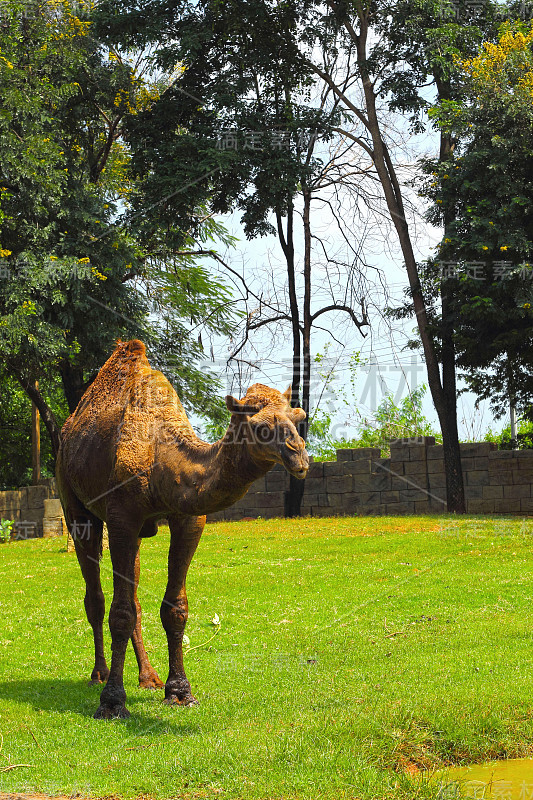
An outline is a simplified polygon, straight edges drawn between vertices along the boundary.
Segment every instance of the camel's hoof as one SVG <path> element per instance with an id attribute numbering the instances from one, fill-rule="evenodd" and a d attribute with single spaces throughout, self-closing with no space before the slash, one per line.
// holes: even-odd
<path id="1" fill-rule="evenodd" d="M 101 684 L 106 682 L 109 676 L 109 669 L 107 668 L 105 669 L 97 670 L 93 670 L 88 685 L 96 685 Z"/>
<path id="2" fill-rule="evenodd" d="M 130 712 L 122 705 L 116 705 L 112 707 L 100 705 L 94 716 L 95 719 L 103 719 L 107 720 L 116 719 L 128 719 L 130 716 Z"/>
<path id="3" fill-rule="evenodd" d="M 146 676 L 139 676 L 139 686 L 140 688 L 152 690 L 164 688 L 165 684 L 159 677 L 155 671 L 154 673 Z"/>
<path id="4" fill-rule="evenodd" d="M 192 695 L 189 695 L 184 698 L 180 699 L 179 697 L 173 696 L 166 697 L 163 702 L 167 705 L 172 706 L 176 705 L 186 707 L 190 707 L 199 705 L 199 701 Z"/>

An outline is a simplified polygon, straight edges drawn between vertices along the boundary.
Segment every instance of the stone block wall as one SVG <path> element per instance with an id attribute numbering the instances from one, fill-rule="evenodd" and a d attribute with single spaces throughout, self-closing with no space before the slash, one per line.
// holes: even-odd
<path id="1" fill-rule="evenodd" d="M 302 515 L 327 516 L 362 514 L 389 515 L 440 513 L 446 510 L 443 447 L 435 444 L 434 437 L 413 438 L 392 441 L 390 458 L 382 458 L 379 448 L 366 448 L 338 450 L 336 462 L 312 462 L 306 481 L 302 507 Z M 464 476 L 467 512 L 473 514 L 533 514 L 533 450 L 511 451 L 498 451 L 494 443 L 460 444 Z M 280 517 L 284 516 L 285 493 L 288 489 L 289 476 L 279 465 L 253 485 L 245 497 L 229 509 L 209 516 L 207 521 Z"/>
<path id="2" fill-rule="evenodd" d="M 401 439 L 391 443 L 391 456 L 383 459 L 379 448 L 339 449 L 336 461 L 311 463 L 305 486 L 302 508 L 302 515 L 321 517 L 361 514 L 376 515 L 395 515 L 428 513 L 437 514 L 446 511 L 443 449 L 432 437 Z M 467 512 L 471 514 L 533 514 L 533 450 L 498 451 L 493 443 L 469 443 L 460 445 L 465 485 Z M 15 538 L 30 538 L 43 535 L 43 518 L 45 535 L 63 535 L 65 530 L 59 500 L 51 501 L 55 494 L 55 481 L 51 480 L 41 485 L 0 493 L 0 518 L 15 519 Z M 208 521 L 284 517 L 285 497 L 289 487 L 289 475 L 278 465 L 254 484 L 245 496 L 229 509 L 208 516 Z"/>
<path id="3" fill-rule="evenodd" d="M 43 536 L 43 524 L 45 500 L 56 496 L 55 480 L 50 479 L 36 486 L 29 486 L 16 490 L 0 492 L 0 519 L 14 520 L 13 538 L 18 539 L 34 538 Z"/>

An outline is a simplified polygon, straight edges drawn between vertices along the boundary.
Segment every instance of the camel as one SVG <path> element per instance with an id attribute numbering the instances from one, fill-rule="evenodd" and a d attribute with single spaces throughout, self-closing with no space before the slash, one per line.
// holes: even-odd
<path id="1" fill-rule="evenodd" d="M 86 586 L 85 610 L 94 635 L 95 661 L 91 683 L 105 683 L 95 719 L 129 718 L 123 681 L 124 659 L 130 637 L 139 667 L 139 686 L 146 688 L 164 688 L 166 704 L 181 706 L 197 704 L 183 666 L 182 642 L 188 614 L 186 575 L 201 536 L 207 514 L 229 507 L 246 493 L 252 483 L 278 463 L 297 478 L 304 479 L 310 465 L 304 442 L 295 427 L 305 416 L 303 409 L 290 407 L 290 388 L 284 393 L 257 383 L 250 387 L 243 398 L 225 397 L 232 418 L 224 438 L 213 444 L 204 443 L 196 435 L 174 389 L 162 373 L 151 368 L 142 341 L 120 342 L 63 426 L 56 470 L 58 490 Z M 137 597 L 140 569 L 139 551 L 142 539 L 157 534 L 157 520 L 167 517 L 171 535 L 168 562 L 168 580 L 159 615 L 168 641 L 169 671 L 165 685 L 147 658 L 141 631 L 141 608 Z M 103 523 L 107 523 L 113 574 L 113 598 L 109 615 L 113 657 L 108 669 L 103 648 L 103 624 L 105 603 L 100 581 L 100 563 Z"/>

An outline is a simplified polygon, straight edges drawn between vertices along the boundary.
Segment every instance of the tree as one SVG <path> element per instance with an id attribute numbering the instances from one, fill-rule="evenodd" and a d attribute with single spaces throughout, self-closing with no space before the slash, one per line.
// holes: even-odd
<path id="1" fill-rule="evenodd" d="M 461 60 L 464 102 L 440 103 L 435 112 L 439 126 L 460 142 L 452 170 L 427 162 L 428 180 L 425 193 L 432 201 L 430 220 L 439 221 L 450 207 L 454 207 L 454 217 L 439 248 L 438 258 L 428 265 L 428 282 L 443 265 L 451 298 L 450 309 L 459 364 L 463 369 L 467 384 L 481 399 L 489 399 L 496 414 L 501 417 L 511 402 L 522 412 L 531 414 L 533 351 L 533 269 L 531 265 L 533 244 L 533 195 L 530 176 L 533 170 L 533 150 L 531 145 L 533 129 L 532 90 L 533 84 L 532 25 L 504 23 L 495 41 L 486 41 L 474 57 Z"/>
<path id="2" fill-rule="evenodd" d="M 403 165 L 404 143 L 396 142 L 395 120 L 402 133 L 432 131 L 427 113 L 434 104 L 456 102 L 463 92 L 456 56 L 464 58 L 473 53 L 482 39 L 494 34 L 497 6 L 487 3 L 483 19 L 456 19 L 456 8 L 434 0 L 414 3 L 350 2 L 296 0 L 276 6 L 257 0 L 250 2 L 213 3 L 181 3 L 174 14 L 165 3 L 151 6 L 152 17 L 137 43 L 163 38 L 161 61 L 184 53 L 184 94 L 196 102 L 199 121 L 209 129 L 213 118 L 224 121 L 229 109 L 237 108 L 245 117 L 254 89 L 254 75 L 262 85 L 283 86 L 284 75 L 290 87 L 305 93 L 311 84 L 333 93 L 341 122 L 335 130 L 355 143 L 367 157 L 367 171 L 374 171 L 382 191 L 385 209 L 402 254 L 409 283 L 410 313 L 415 314 L 427 370 L 429 387 L 442 429 L 447 481 L 447 509 L 464 513 L 465 503 L 457 425 L 456 390 L 456 358 L 450 285 L 442 281 L 436 295 L 443 311 L 438 321 L 431 307 L 434 296 L 426 297 L 413 242 L 413 232 Z M 132 12 L 118 19 L 130 36 L 146 13 L 118 0 L 106 7 Z M 443 168 L 453 161 L 456 143 L 448 130 L 440 129 L 437 161 Z M 225 200 L 247 185 L 246 176 L 237 170 L 218 196 Z M 442 220 L 445 238 L 454 218 L 454 207 L 448 206 Z M 321 57 L 324 52 L 330 57 L 326 68 Z M 271 113 L 272 103 L 261 110 Z"/>
<path id="3" fill-rule="evenodd" d="M 337 148 L 329 157 L 315 155 L 318 140 L 313 135 L 304 149 L 297 144 L 307 131 L 301 127 L 295 130 L 295 147 L 288 157 L 301 163 L 293 186 L 284 187 L 284 170 L 275 171 L 275 163 L 281 159 L 266 148 L 254 158 L 264 175 L 271 175 L 270 181 L 257 183 L 253 198 L 255 209 L 261 208 L 261 224 L 267 226 L 269 212 L 274 213 L 275 229 L 285 262 L 285 278 L 280 286 L 274 269 L 269 268 L 258 296 L 255 292 L 247 298 L 246 317 L 241 340 L 229 357 L 241 366 L 243 353 L 247 365 L 265 346 L 265 331 L 270 333 L 274 347 L 279 348 L 280 339 L 290 330 L 292 349 L 292 404 L 303 408 L 308 416 L 298 425 L 301 437 L 307 439 L 313 397 L 311 387 L 312 335 L 317 328 L 326 329 L 335 341 L 342 347 L 339 330 L 344 318 L 360 332 L 368 323 L 365 300 L 366 285 L 361 273 L 362 261 L 354 243 L 350 245 L 352 260 L 348 262 L 333 252 L 329 239 L 318 232 L 321 207 L 333 211 L 332 222 L 346 236 L 346 228 L 334 207 L 334 200 L 324 198 L 324 194 L 336 180 L 350 154 L 352 143 Z M 286 501 L 286 515 L 299 516 L 305 483 L 291 476 Z M 299 260 L 295 243 L 300 216 L 303 235 L 303 256 Z M 252 340 L 257 331 L 262 333 L 259 348 Z M 329 94 L 327 90 L 321 99 L 321 112 Z"/>
<path id="4" fill-rule="evenodd" d="M 410 28 L 399 48 L 396 32 L 414 10 L 409 2 L 402 4 L 399 10 L 380 3 L 330 2 L 325 4 L 301 0 L 274 6 L 260 0 L 251 3 L 235 1 L 225 4 L 206 2 L 179 5 L 178 13 L 170 18 L 166 4 L 156 4 L 146 34 L 152 41 L 166 29 L 160 58 L 176 58 L 176 51 L 185 53 L 185 96 L 201 100 L 199 116 L 206 125 L 214 118 L 224 120 L 230 108 L 246 114 L 256 74 L 260 83 L 282 88 L 284 76 L 287 85 L 303 92 L 312 83 L 332 93 L 344 124 L 335 127 L 360 147 L 368 159 L 367 169 L 375 171 L 383 192 L 387 211 L 402 251 L 428 372 L 428 381 L 443 432 L 447 482 L 448 507 L 452 510 L 465 511 L 455 405 L 455 371 L 445 367 L 441 378 L 435 344 L 431 336 L 428 317 L 407 217 L 407 209 L 393 145 L 386 134 L 390 107 L 419 111 L 422 106 L 421 86 L 434 67 L 451 61 L 450 52 L 440 59 L 433 37 L 432 63 L 423 63 L 429 48 L 420 47 L 420 31 Z M 242 179 L 242 172 L 236 171 L 220 196 L 227 198 L 229 189 L 239 192 L 247 182 Z M 128 19 L 128 33 L 137 25 L 142 12 L 133 10 Z M 132 9 L 128 3 L 112 2 L 106 9 L 118 10 Z M 318 54 L 327 54 L 327 68 Z M 271 113 L 273 106 L 270 102 L 262 110 Z M 428 5 L 437 16 L 436 2 Z M 282 104 L 287 95 L 278 91 Z M 222 91 L 216 90 L 217 82 L 222 84 Z M 119 25 L 126 17 L 119 15 Z M 405 63 L 409 68 L 404 78 Z"/>
<path id="5" fill-rule="evenodd" d="M 367 323 L 357 243 L 350 242 L 351 262 L 343 263 L 331 254 L 325 237 L 319 238 L 313 226 L 312 207 L 318 203 L 333 209 L 334 202 L 320 195 L 338 184 L 341 172 L 346 183 L 363 179 L 364 174 L 352 162 L 352 141 L 337 142 L 335 151 L 328 153 L 327 143 L 340 123 L 339 104 L 328 87 L 318 96 L 312 98 L 308 78 L 293 69 L 293 60 L 299 56 L 289 33 L 297 23 L 290 3 L 274 7 L 257 2 L 248 9 L 254 23 L 243 28 L 239 8 L 231 4 L 182 4 L 180 16 L 169 22 L 164 4 L 154 4 L 148 28 L 139 25 L 140 13 L 127 3 L 107 3 L 99 12 L 110 42 L 126 35 L 139 47 L 159 41 L 163 25 L 167 33 L 164 46 L 156 52 L 158 63 L 164 69 L 177 62 L 183 70 L 171 91 L 151 110 L 152 134 L 135 142 L 135 130 L 131 133 L 140 174 L 147 183 L 163 186 L 171 199 L 182 180 L 196 185 L 203 169 L 212 184 L 212 209 L 222 211 L 238 208 L 248 238 L 276 233 L 285 263 L 286 282 L 282 286 L 270 270 L 262 289 L 255 289 L 251 275 L 241 275 L 246 313 L 243 336 L 229 356 L 238 369 L 250 364 L 253 334 L 266 331 L 279 338 L 289 331 L 292 343 L 292 404 L 310 412 L 311 338 L 312 327 L 325 323 L 326 315 L 345 315 L 360 331 Z M 286 513 L 298 515 L 303 491 L 303 483 L 291 478 Z M 301 217 L 303 255 L 300 267 L 295 244 Z M 324 281 L 316 280 L 317 260 L 330 272 Z M 191 141 L 174 137 L 180 123 L 186 128 Z M 332 70 L 330 53 L 324 52 L 324 70 Z M 299 425 L 300 435 L 306 439 L 308 420 Z M 333 214 L 348 242 L 340 214 Z M 265 35 L 271 48 L 265 56 Z M 238 51 L 227 45 L 234 40 Z"/>
<path id="6" fill-rule="evenodd" d="M 165 89 L 171 76 L 151 78 L 141 60 L 134 61 L 117 51 L 104 52 L 101 41 L 90 35 L 94 28 L 80 5 L 64 0 L 45 0 L 31 8 L 14 0 L 5 10 L 0 31 L 0 68 L 6 87 L 0 119 L 0 254 L 3 258 L 0 297 L 0 348 L 8 375 L 15 378 L 38 407 L 56 452 L 59 440 L 59 425 L 43 391 L 35 390 L 36 379 L 42 387 L 51 384 L 59 373 L 69 409 L 73 410 L 118 337 L 143 336 L 158 364 L 182 379 L 179 389 L 186 406 L 201 406 L 205 413 L 219 414 L 218 404 L 212 402 L 213 389 L 219 385 L 214 375 L 197 367 L 202 354 L 201 332 L 229 332 L 233 322 L 228 289 L 219 282 L 212 282 L 206 268 L 184 254 L 172 258 L 152 239 L 147 245 L 118 213 L 131 208 L 130 198 L 135 190 L 129 147 L 124 138 L 124 120 L 142 113 Z M 188 214 L 203 236 L 225 235 L 223 229 L 208 220 L 204 226 L 196 222 L 200 206 L 187 205 Z M 188 251 L 187 230 L 180 228 L 182 251 Z M 197 330 L 190 334 L 186 319 Z M 149 316 L 155 305 L 157 316 Z"/>
<path id="7" fill-rule="evenodd" d="M 315 73 L 332 87 L 344 106 L 360 123 L 359 145 L 367 152 L 375 167 L 383 192 L 388 213 L 400 246 L 409 283 L 410 301 L 409 311 L 415 315 L 426 365 L 429 386 L 442 431 L 445 461 L 448 510 L 464 512 L 465 504 L 457 424 L 455 343 L 451 318 L 449 286 L 444 281 L 438 289 L 442 313 L 437 327 L 425 296 L 419 266 L 416 261 L 406 202 L 406 189 L 401 170 L 401 151 L 390 137 L 391 113 L 399 111 L 415 133 L 428 128 L 428 117 L 422 115 L 432 107 L 426 87 L 432 86 L 438 102 L 453 102 L 462 91 L 456 57 L 470 55 L 487 32 L 494 30 L 495 7 L 488 3 L 486 17 L 481 20 L 456 20 L 454 8 L 432 2 L 395 4 L 394 8 L 382 3 L 345 3 L 327 2 L 327 14 L 317 4 L 315 15 L 316 36 L 321 41 L 327 37 L 348 55 L 355 54 L 355 68 L 349 76 L 345 74 L 334 83 L 315 65 Z M 442 170 L 452 160 L 456 143 L 447 130 L 441 128 L 438 157 Z M 453 219 L 454 209 L 449 205 L 440 221 L 446 232 Z M 360 88 L 361 96 L 354 95 L 352 86 Z"/>
<path id="8" fill-rule="evenodd" d="M 386 115 L 397 109 L 410 113 L 414 130 L 422 128 L 419 114 L 426 104 L 421 95 L 422 85 L 428 81 L 434 84 L 438 93 L 449 93 L 451 89 L 450 73 L 459 25 L 442 24 L 442 5 L 435 3 L 417 5 L 402 3 L 392 11 L 387 5 L 350 3 L 340 5 L 331 1 L 328 5 L 329 15 L 321 15 L 317 22 L 319 36 L 334 35 L 337 45 L 349 53 L 355 52 L 356 66 L 352 76 L 361 90 L 362 99 L 356 99 L 337 81 L 334 89 L 346 107 L 361 123 L 360 144 L 372 160 L 384 194 L 387 210 L 396 233 L 403 257 L 409 284 L 413 311 L 416 318 L 426 365 L 429 386 L 442 431 L 446 474 L 448 511 L 465 512 L 465 504 L 457 424 L 454 352 L 450 347 L 448 333 L 442 327 L 439 346 L 435 341 L 423 292 L 404 200 L 405 193 L 395 151 L 386 132 Z M 448 159 L 450 142 L 442 137 L 440 145 L 440 158 Z M 315 66 L 316 73 L 325 81 L 329 79 Z"/>

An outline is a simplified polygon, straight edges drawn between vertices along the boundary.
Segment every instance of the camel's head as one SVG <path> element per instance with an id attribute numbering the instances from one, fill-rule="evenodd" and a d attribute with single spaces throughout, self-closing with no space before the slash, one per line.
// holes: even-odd
<path id="1" fill-rule="evenodd" d="M 281 463 L 291 475 L 301 479 L 305 479 L 309 466 L 309 458 L 305 448 L 305 442 L 299 435 L 296 427 L 306 416 L 303 409 L 290 407 L 291 387 L 283 393 L 260 384 L 255 384 L 248 389 L 244 398 L 240 400 L 229 395 L 226 398 L 226 405 L 232 415 L 232 423 L 240 433 L 240 439 L 246 441 L 251 457 L 258 463 Z"/>

